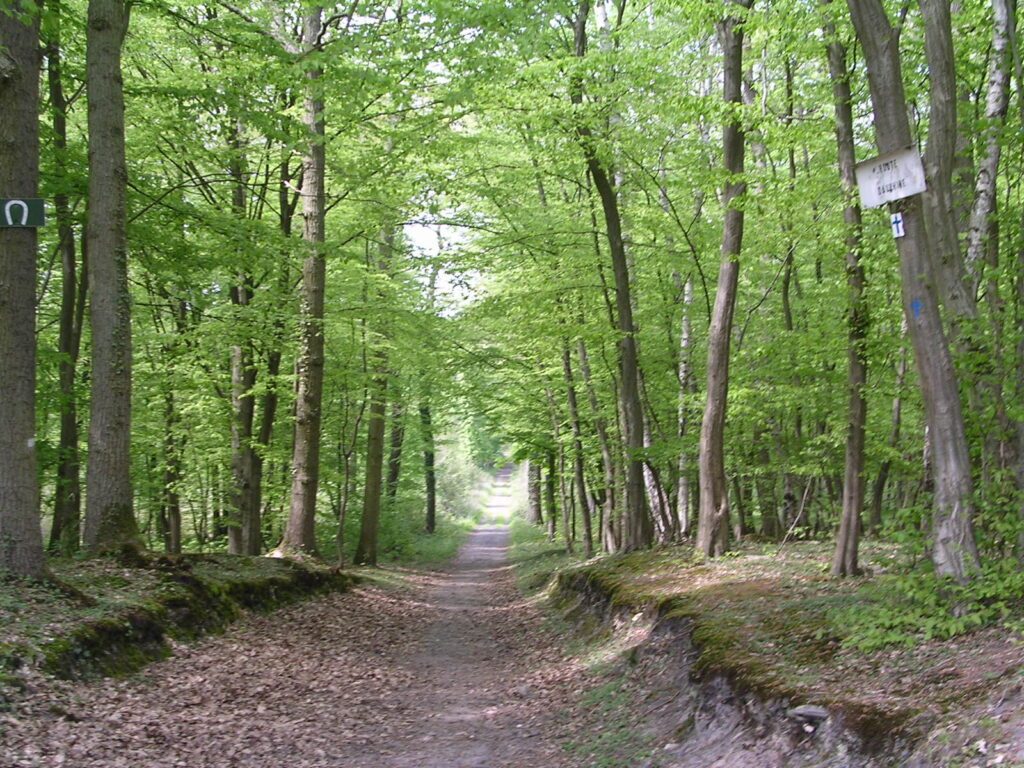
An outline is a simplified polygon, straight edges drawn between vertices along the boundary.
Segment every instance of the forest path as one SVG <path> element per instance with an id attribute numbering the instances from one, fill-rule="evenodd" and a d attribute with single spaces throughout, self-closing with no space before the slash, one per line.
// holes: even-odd
<path id="1" fill-rule="evenodd" d="M 507 555 L 508 528 L 484 525 L 472 533 L 455 561 L 440 572 L 381 570 L 381 581 L 400 575 L 400 586 L 362 586 L 348 593 L 328 595 L 266 615 L 252 615 L 233 625 L 225 634 L 175 649 L 175 656 L 128 678 L 82 683 L 41 682 L 14 713 L 0 716 L 0 766 L 150 767 L 339 768 L 557 768 L 574 764 L 559 745 L 567 735 L 568 720 L 553 713 L 571 711 L 574 664 L 566 659 L 554 636 L 544 629 L 538 608 L 519 594 Z M 496 478 L 490 509 L 499 515 L 508 503 L 507 474 Z"/>

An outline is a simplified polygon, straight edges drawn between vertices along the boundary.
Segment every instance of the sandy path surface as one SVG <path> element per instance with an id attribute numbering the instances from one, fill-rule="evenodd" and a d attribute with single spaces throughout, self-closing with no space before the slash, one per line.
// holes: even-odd
<path id="1" fill-rule="evenodd" d="M 507 557 L 507 528 L 487 525 L 472 533 L 457 559 L 441 572 L 402 572 L 405 583 L 401 588 L 368 586 L 302 603 L 264 616 L 249 616 L 222 635 L 176 650 L 175 656 L 126 679 L 71 684 L 39 679 L 25 701 L 12 713 L 0 713 L 0 766 L 122 766 L 253 767 L 438 768 L 559 767 L 573 764 L 560 745 L 566 734 L 563 713 L 571 697 L 573 664 L 565 659 L 534 606 L 517 592 Z M 498 478 L 492 505 L 507 504 L 505 478 Z"/>

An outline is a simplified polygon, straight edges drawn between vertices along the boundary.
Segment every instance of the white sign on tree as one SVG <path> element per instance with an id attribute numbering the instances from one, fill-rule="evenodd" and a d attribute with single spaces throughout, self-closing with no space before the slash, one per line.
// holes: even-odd
<path id="1" fill-rule="evenodd" d="M 855 170 L 862 206 L 866 208 L 875 208 L 890 202 L 924 192 L 926 188 L 924 168 L 919 153 L 914 149 L 906 149 L 886 154 L 858 164 Z"/>

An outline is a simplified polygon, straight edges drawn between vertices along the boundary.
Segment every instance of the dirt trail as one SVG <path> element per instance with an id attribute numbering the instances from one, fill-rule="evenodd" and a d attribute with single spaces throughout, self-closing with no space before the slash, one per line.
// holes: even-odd
<path id="1" fill-rule="evenodd" d="M 83 684 L 39 680 L 25 702 L 10 715 L 0 714 L 0 766 L 42 766 L 221 767 L 484 768 L 573 765 L 559 744 L 567 734 L 552 715 L 569 705 L 573 664 L 566 661 L 535 607 L 518 594 L 507 558 L 507 528 L 487 525 L 472 533 L 457 559 L 444 571 L 405 573 L 411 587 L 399 589 L 368 586 L 241 621 L 223 635 L 178 650 L 174 657 L 130 678 Z M 492 501 L 495 512 L 507 503 L 507 474 L 498 477 Z"/>

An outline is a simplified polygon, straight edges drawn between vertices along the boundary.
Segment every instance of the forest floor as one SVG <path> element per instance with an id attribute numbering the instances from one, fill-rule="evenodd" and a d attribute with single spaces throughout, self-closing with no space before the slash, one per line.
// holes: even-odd
<path id="1" fill-rule="evenodd" d="M 694 720 L 679 707 L 691 682 L 680 635 L 655 632 L 657 613 L 689 623 L 699 650 L 698 671 L 726 674 L 763 698 L 870 711 L 886 731 L 908 720 L 926 720 L 932 733 L 919 765 L 1017 766 L 1024 755 L 1024 648 L 1011 633 L 993 627 L 955 639 L 867 653 L 843 646 L 835 608 L 857 604 L 870 580 L 840 584 L 826 579 L 827 549 L 810 541 L 776 553 L 750 549 L 708 564 L 682 546 L 578 563 L 531 525 L 484 525 L 470 534 L 459 555 L 444 567 L 362 569 L 359 587 L 306 600 L 267 614 L 246 614 L 219 636 L 174 646 L 174 655 L 131 676 L 66 682 L 32 670 L 22 670 L 26 690 L 0 712 L 0 768 L 170 768 L 289 766 L 293 768 L 600 768 L 678 765 Z M 543 586 L 560 569 L 560 598 L 573 603 L 580 578 L 611 600 L 613 621 L 592 611 L 551 612 Z M 508 472 L 496 478 L 488 510 L 496 520 L 508 517 Z M 866 547 L 865 556 L 877 571 L 886 568 L 887 550 Z"/>
<path id="2" fill-rule="evenodd" d="M 507 557 L 508 529 L 492 525 L 473 531 L 457 559 L 440 571 L 383 568 L 354 590 L 320 597 L 264 615 L 250 614 L 219 636 L 175 648 L 173 657 L 153 664 L 134 676 L 68 683 L 36 674 L 11 711 L 0 714 L 0 766 L 150 767 L 261 766 L 376 768 L 482 768 L 583 765 L 561 745 L 571 740 L 574 709 L 590 679 L 579 661 L 567 656 L 560 636 L 544 618 L 536 601 L 522 596 Z M 498 492 L 491 504 L 506 505 L 508 498 Z"/>

